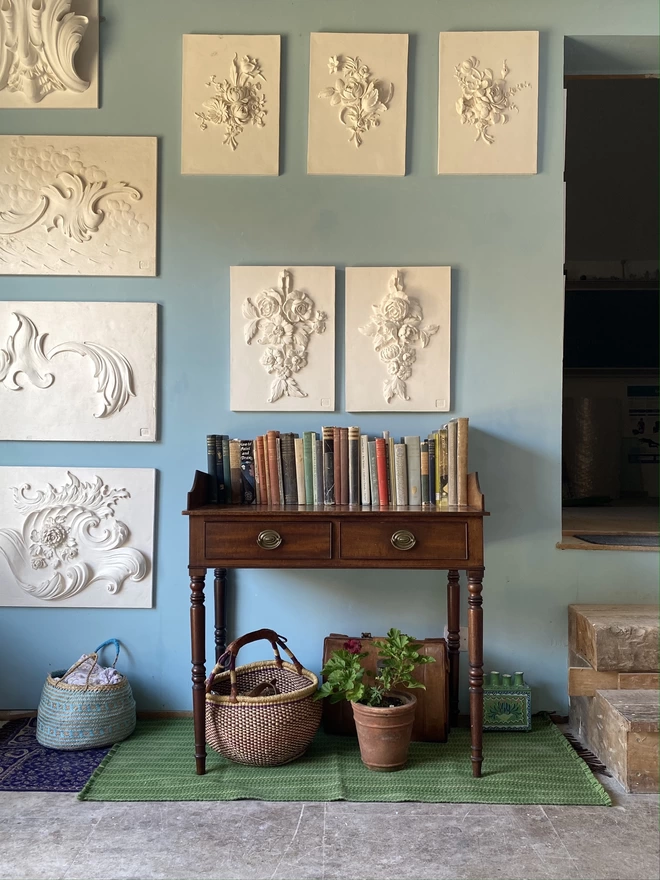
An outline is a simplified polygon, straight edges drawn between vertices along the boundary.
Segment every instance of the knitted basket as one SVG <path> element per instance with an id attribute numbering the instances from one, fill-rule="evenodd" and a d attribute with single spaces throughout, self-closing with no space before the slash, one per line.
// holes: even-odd
<path id="1" fill-rule="evenodd" d="M 206 692 L 206 740 L 211 747 L 230 760 L 240 763 L 261 766 L 274 766 L 290 762 L 305 753 L 319 726 L 322 706 L 313 697 L 318 688 L 318 676 L 303 667 L 283 642 L 287 640 L 270 629 L 263 629 L 248 634 L 232 642 L 219 660 L 207 681 Z M 236 668 L 236 657 L 241 646 L 261 639 L 268 639 L 273 647 L 274 659 L 247 664 Z M 275 695 L 248 696 L 247 692 L 274 683 Z M 278 645 L 289 655 L 291 662 L 281 661 Z M 230 671 L 221 671 L 228 661 Z"/>
<path id="2" fill-rule="evenodd" d="M 107 645 L 113 644 L 116 649 L 116 656 L 112 666 L 116 665 L 120 649 L 118 640 L 110 639 L 99 646 L 96 651 L 78 661 L 68 670 L 57 670 L 48 675 L 42 693 L 38 710 L 36 738 L 42 746 L 62 750 L 78 750 L 106 746 L 125 739 L 133 732 L 136 722 L 136 709 L 129 681 L 123 676 L 121 682 L 105 685 L 89 685 L 80 685 L 68 684 L 60 680 L 74 670 L 89 656 L 94 660 L 90 673 L 96 664 L 99 652 Z"/>

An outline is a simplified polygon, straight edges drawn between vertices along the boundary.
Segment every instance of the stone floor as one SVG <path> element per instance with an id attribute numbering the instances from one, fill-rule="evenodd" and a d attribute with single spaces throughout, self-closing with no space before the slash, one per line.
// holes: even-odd
<path id="1" fill-rule="evenodd" d="M 0 793 L 0 877 L 9 880 L 97 880 L 168 878 L 175 880 L 242 880 L 247 878 L 373 880 L 380 877 L 389 880 L 476 880 L 552 878 L 558 880 L 655 880 L 660 876 L 657 795 L 626 795 L 610 778 L 600 778 L 613 795 L 614 807 L 517 806 L 436 804 L 270 803 L 259 802 L 91 803 L 77 801 L 74 794 Z"/>

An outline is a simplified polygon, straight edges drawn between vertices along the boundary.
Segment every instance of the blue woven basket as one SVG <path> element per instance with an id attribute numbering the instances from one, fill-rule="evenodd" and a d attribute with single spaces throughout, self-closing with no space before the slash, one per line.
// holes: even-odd
<path id="1" fill-rule="evenodd" d="M 81 659 L 69 669 L 55 671 L 47 677 L 42 693 L 38 710 L 36 738 L 42 746 L 62 750 L 76 750 L 101 747 L 121 741 L 133 732 L 136 722 L 136 708 L 129 682 L 123 675 L 120 683 L 104 685 L 71 685 L 54 678 L 61 679 L 80 665 Z M 89 657 L 97 661 L 99 652 L 106 646 L 112 644 L 116 647 L 115 667 L 121 647 L 117 639 L 110 639 L 102 644 Z"/>

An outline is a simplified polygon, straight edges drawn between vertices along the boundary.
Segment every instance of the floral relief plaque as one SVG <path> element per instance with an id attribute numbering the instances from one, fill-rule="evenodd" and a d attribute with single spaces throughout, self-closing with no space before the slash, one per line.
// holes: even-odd
<path id="1" fill-rule="evenodd" d="M 183 35 L 182 137 L 182 172 L 188 174 L 279 175 L 280 35 L 230 35 Z"/>
<path id="2" fill-rule="evenodd" d="M 449 32 L 440 34 L 438 157 L 438 173 L 471 174 L 532 174 L 537 172 L 538 82 L 538 32 Z"/>
<path id="3" fill-rule="evenodd" d="M 383 175 L 405 175 L 408 34 L 345 34 L 311 33 L 308 154 L 308 174 Z"/>
<path id="4" fill-rule="evenodd" d="M 231 409 L 235 411 L 334 411 L 334 267 L 231 267 L 231 310 L 230 323 L 231 345 Z"/>
<path id="5" fill-rule="evenodd" d="M 346 382 L 346 410 L 354 412 L 379 411 L 442 412 L 450 410 L 450 322 L 451 318 L 450 267 L 347 267 L 346 272 L 346 328 L 345 332 Z"/>

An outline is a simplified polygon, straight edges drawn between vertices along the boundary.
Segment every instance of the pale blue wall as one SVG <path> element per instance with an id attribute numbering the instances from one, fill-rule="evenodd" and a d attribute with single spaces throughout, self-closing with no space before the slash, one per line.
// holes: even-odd
<path id="1" fill-rule="evenodd" d="M 46 670 L 64 665 L 109 636 L 120 637 L 129 651 L 120 667 L 130 675 L 142 709 L 184 709 L 190 706 L 187 557 L 187 522 L 180 515 L 195 467 L 205 466 L 205 433 L 214 431 L 250 437 L 273 425 L 265 414 L 232 414 L 228 408 L 228 270 L 231 263 L 338 265 L 338 340 L 343 328 L 343 266 L 440 264 L 453 266 L 453 411 L 471 416 L 471 466 L 478 469 L 492 518 L 487 522 L 485 622 L 486 668 L 524 669 L 535 688 L 537 709 L 565 706 L 566 605 L 576 601 L 652 601 L 657 597 L 657 554 L 561 552 L 554 548 L 560 532 L 560 435 L 562 355 L 562 87 L 564 35 L 657 34 L 656 0 L 556 0 L 544 3 L 525 0 L 409 0 L 138 0 L 103 0 L 102 109 L 95 111 L 0 111 L 2 134 L 76 134 L 157 135 L 160 139 L 160 273 L 158 278 L 2 278 L 0 296 L 9 299 L 156 301 L 161 304 L 161 442 L 153 444 L 0 443 L 0 464 L 155 467 L 160 471 L 155 609 L 136 611 L 5 609 L 0 610 L 0 707 L 35 707 Z M 539 29 L 541 33 L 539 175 L 531 177 L 436 177 L 437 42 L 439 30 Z M 411 35 L 407 177 L 375 179 L 311 177 L 305 175 L 309 31 L 408 31 Z M 283 34 L 282 174 L 279 178 L 183 177 L 179 174 L 181 34 L 246 32 Z M 242 573 L 232 589 L 232 633 L 268 625 L 285 634 L 304 662 L 318 669 L 323 635 L 330 631 L 381 631 L 394 624 L 418 636 L 442 634 L 445 596 L 436 576 L 424 573 L 332 572 Z M 437 426 L 437 416 L 353 416 L 343 412 L 342 342 L 338 343 L 338 424 L 359 423 L 364 431 L 425 434 Z M 321 425 L 321 414 L 279 416 L 277 428 L 298 431 Z"/>

